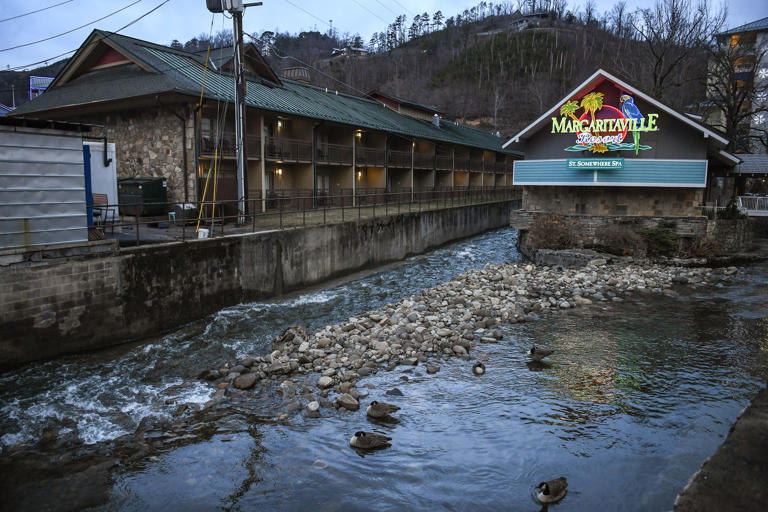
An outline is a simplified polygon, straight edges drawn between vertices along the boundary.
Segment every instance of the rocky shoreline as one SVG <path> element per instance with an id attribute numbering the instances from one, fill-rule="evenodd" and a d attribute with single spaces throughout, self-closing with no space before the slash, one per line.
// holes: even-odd
<path id="1" fill-rule="evenodd" d="M 672 264 L 641 262 L 618 258 L 612 264 L 605 258 L 594 258 L 583 268 L 565 269 L 521 263 L 489 264 L 393 304 L 350 318 L 345 322 L 310 333 L 299 327 L 290 327 L 273 341 L 270 355 L 250 356 L 203 371 L 198 377 L 216 383 L 218 389 L 209 405 L 217 403 L 233 392 L 248 390 L 262 384 L 280 382 L 281 389 L 295 391 L 297 376 L 304 375 L 307 383 L 317 374 L 317 380 L 302 389 L 303 406 L 294 400 L 293 411 L 303 407 L 308 417 L 319 417 L 321 406 L 357 410 L 366 392 L 357 388 L 362 378 L 383 369 L 392 370 L 398 366 L 427 363 L 427 374 L 439 371 L 437 364 L 442 358 L 469 358 L 478 343 L 496 343 L 503 337 L 500 324 L 531 321 L 546 315 L 588 305 L 623 301 L 623 296 L 632 293 L 678 294 L 671 287 L 676 284 L 695 286 L 718 284 L 739 271 L 736 267 L 719 268 L 693 267 L 678 259 Z M 328 400 L 333 392 L 335 400 Z"/>

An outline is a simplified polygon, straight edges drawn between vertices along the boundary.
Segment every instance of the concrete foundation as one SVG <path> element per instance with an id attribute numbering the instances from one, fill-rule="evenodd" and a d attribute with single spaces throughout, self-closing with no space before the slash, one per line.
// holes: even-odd
<path id="1" fill-rule="evenodd" d="M 106 255 L 88 254 L 51 263 L 36 261 L 35 257 L 13 258 L 0 273 L 0 370 L 32 361 L 74 352 L 102 348 L 166 331 L 231 305 L 275 296 L 358 270 L 379 265 L 431 249 L 451 241 L 508 225 L 512 202 L 495 203 L 384 217 L 365 221 L 165 244 L 120 250 Z"/>

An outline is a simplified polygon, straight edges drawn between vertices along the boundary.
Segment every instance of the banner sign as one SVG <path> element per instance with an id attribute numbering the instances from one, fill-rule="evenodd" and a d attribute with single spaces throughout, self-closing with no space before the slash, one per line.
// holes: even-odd
<path id="1" fill-rule="evenodd" d="M 592 159 L 567 159 L 567 168 L 572 169 L 584 169 L 588 170 L 601 169 L 606 170 L 613 169 L 618 170 L 624 168 L 624 158 L 596 158 Z"/>

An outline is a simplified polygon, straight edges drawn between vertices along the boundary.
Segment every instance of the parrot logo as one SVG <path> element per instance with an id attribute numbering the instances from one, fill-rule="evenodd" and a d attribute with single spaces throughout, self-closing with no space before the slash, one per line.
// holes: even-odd
<path id="1" fill-rule="evenodd" d="M 635 153 L 637 156 L 639 149 L 640 132 L 636 128 L 644 118 L 644 117 L 634 102 L 633 98 L 627 94 L 623 94 L 620 98 L 621 107 L 621 111 L 627 119 L 635 120 L 632 131 Z"/>

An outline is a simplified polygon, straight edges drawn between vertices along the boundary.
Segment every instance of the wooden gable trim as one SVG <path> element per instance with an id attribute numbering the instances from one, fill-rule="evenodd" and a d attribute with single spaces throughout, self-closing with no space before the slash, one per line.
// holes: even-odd
<path id="1" fill-rule="evenodd" d="M 102 43 L 107 46 L 112 50 L 124 56 L 127 62 L 134 63 L 142 69 L 149 72 L 155 71 L 142 62 L 128 55 L 114 44 L 106 37 L 99 34 L 94 31 L 89 37 L 80 47 L 72 58 L 49 86 L 49 88 L 57 87 L 65 84 L 75 77 L 88 71 L 95 68 L 91 67 L 84 68 L 88 63 L 88 59 L 93 57 L 94 53 Z"/>

